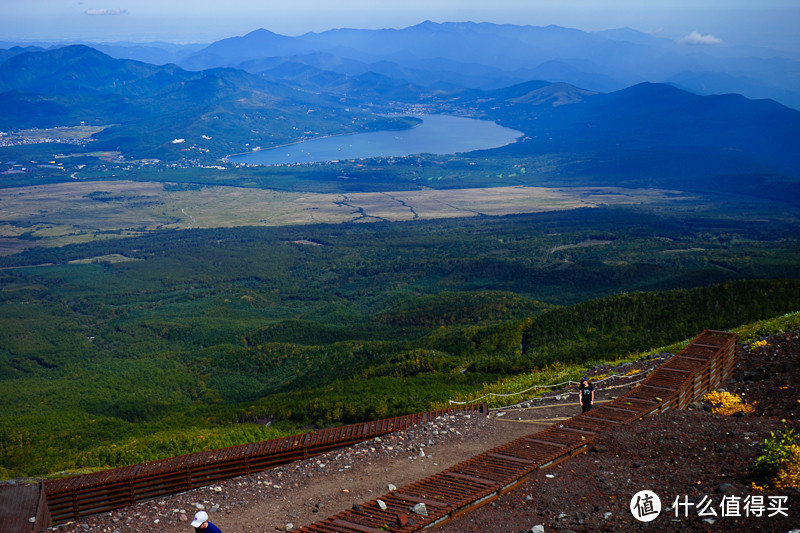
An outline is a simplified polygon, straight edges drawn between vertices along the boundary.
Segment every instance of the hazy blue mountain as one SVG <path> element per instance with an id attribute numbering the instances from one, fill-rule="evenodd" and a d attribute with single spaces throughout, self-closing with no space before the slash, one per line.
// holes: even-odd
<path id="1" fill-rule="evenodd" d="M 307 54 L 262 58 L 245 61 L 235 66 L 252 73 L 264 73 L 274 77 L 280 77 L 281 71 L 280 65 L 305 65 L 314 69 L 337 73 L 349 76 L 356 76 L 371 73 L 413 84 L 420 87 L 457 89 L 465 86 L 484 89 L 495 89 L 531 79 L 523 73 L 510 74 L 492 67 L 473 64 L 465 64 L 443 59 L 434 59 L 419 61 L 415 67 L 404 66 L 392 61 L 381 61 L 370 63 L 321 52 Z M 294 68 L 289 66 L 287 73 L 290 78 L 294 75 Z"/>
<path id="2" fill-rule="evenodd" d="M 278 56 L 261 57 L 244 61 L 236 65 L 236 67 L 255 74 L 278 69 L 283 65 L 297 65 L 319 71 L 328 71 L 342 74 L 355 75 L 366 73 L 375 70 L 368 64 L 360 61 L 344 58 L 333 54 L 321 52 L 314 53 Z M 287 74 L 291 76 L 294 73 L 290 70 Z"/>
<path id="3" fill-rule="evenodd" d="M 92 48 L 84 45 L 73 45 L 44 52 L 28 52 L 16 55 L 0 65 L 0 92 L 14 90 L 22 92 L 61 95 L 83 91 L 87 92 L 135 95 L 147 90 L 144 81 L 153 75 L 168 72 L 173 74 L 181 69 L 175 66 L 161 67 L 137 61 L 115 59 Z"/>
<path id="4" fill-rule="evenodd" d="M 545 85 L 534 83 L 511 87 L 501 91 L 462 95 L 471 103 L 492 111 L 505 125 L 526 132 L 524 141 L 501 148 L 498 152 L 518 155 L 569 154 L 569 162 L 561 169 L 563 179 L 572 174 L 578 177 L 590 175 L 596 184 L 712 191 L 722 193 L 747 191 L 756 196 L 795 202 L 800 198 L 800 153 L 797 149 L 797 140 L 800 136 L 800 112 L 770 100 L 751 100 L 737 94 L 700 96 L 666 84 L 643 83 L 615 92 L 594 94 L 559 84 Z"/>
<path id="5" fill-rule="evenodd" d="M 0 47 L 0 63 L 2 63 L 10 58 L 23 53 L 27 52 L 38 51 L 42 51 L 43 49 L 39 47 L 31 46 L 10 46 L 12 47 L 4 48 Z"/>
<path id="6" fill-rule="evenodd" d="M 132 59 L 160 65 L 173 62 L 188 70 L 201 70 L 220 67 L 236 67 L 256 74 L 271 67 L 259 67 L 261 61 L 281 58 L 308 64 L 320 69 L 351 75 L 373 72 L 426 87 L 494 89 L 533 79 L 566 82 L 589 90 L 609 92 L 643 82 L 669 82 L 702 94 L 740 93 L 751 98 L 771 98 L 800 110 L 800 62 L 774 50 L 731 46 L 692 46 L 625 28 L 588 32 L 550 25 L 545 27 L 465 22 L 434 23 L 427 21 L 407 28 L 370 30 L 338 29 L 292 37 L 284 36 L 262 29 L 206 45 L 180 45 L 158 42 L 143 44 L 130 43 L 96 44 L 91 46 L 115 58 Z M 45 49 L 61 46 L 50 43 L 33 43 Z M 11 48 L 18 43 L 0 43 L 0 47 Z"/>
<path id="7" fill-rule="evenodd" d="M 206 47 L 207 44 L 177 44 L 161 42 L 156 42 L 144 44 L 118 42 L 113 44 L 105 43 L 84 43 L 112 57 L 120 59 L 130 59 L 158 65 L 164 65 L 170 63 L 178 63 L 197 51 Z"/>
<path id="8" fill-rule="evenodd" d="M 50 50 L 75 45 L 85 45 L 118 59 L 130 59 L 158 65 L 162 65 L 170 63 L 177 63 L 201 49 L 207 47 L 209 43 L 197 43 L 179 44 L 159 41 L 144 43 L 126 42 L 122 41 L 111 43 L 96 43 L 85 41 L 22 43 L 4 42 L 0 41 L 0 63 L 5 59 L 4 53 L 13 48 L 18 49 L 22 48 L 26 51 L 37 51 Z"/>
<path id="9" fill-rule="evenodd" d="M 723 46 L 689 46 L 625 28 L 598 32 L 588 32 L 555 26 L 539 27 L 466 22 L 458 23 L 435 23 L 428 21 L 408 28 L 375 30 L 339 29 L 287 38 L 264 30 L 216 42 L 179 64 L 191 69 L 227 66 L 244 67 L 265 58 L 321 53 L 339 57 L 337 71 L 341 72 L 345 65 L 372 65 L 375 72 L 392 77 L 401 77 L 418 85 L 490 89 L 538 78 L 567 82 L 589 90 L 610 91 L 647 81 L 666 82 L 686 72 L 694 72 L 701 78 L 719 73 L 730 77 L 716 76 L 712 93 L 740 92 L 752 98 L 769 97 L 800 109 L 800 62 L 763 51 Z M 703 84 L 685 85 L 695 89 Z M 747 83 L 735 83 L 746 78 Z"/>
<path id="10" fill-rule="evenodd" d="M 563 82 L 557 82 L 538 88 L 533 88 L 529 91 L 523 94 L 516 96 L 506 98 L 506 101 L 514 104 L 545 105 L 552 107 L 556 107 L 574 104 L 582 102 L 586 98 L 597 94 L 596 92 L 584 90 Z"/>
<path id="11" fill-rule="evenodd" d="M 233 67 L 247 61 L 277 56 L 294 55 L 315 50 L 296 38 L 279 35 L 264 29 L 258 29 L 243 36 L 227 38 L 211 44 L 180 62 L 181 67 L 191 70 L 199 70 L 216 67 Z"/>
<path id="12" fill-rule="evenodd" d="M 424 100 L 431 94 L 431 89 L 419 86 L 402 78 L 395 78 L 381 74 L 369 69 L 354 69 L 352 73 L 341 73 L 330 70 L 324 70 L 303 62 L 284 61 L 279 58 L 271 58 L 259 62 L 253 66 L 260 69 L 261 75 L 300 87 L 307 90 L 323 92 L 338 97 L 341 102 L 353 101 L 375 108 L 393 112 L 397 110 L 398 103 L 416 103 Z"/>
<path id="13" fill-rule="evenodd" d="M 800 110 L 800 99 L 797 93 L 778 85 L 769 85 L 762 80 L 746 76 L 738 76 L 722 72 L 687 72 L 678 73 L 664 81 L 694 93 L 704 95 L 731 93 L 742 94 L 754 99 L 773 99 Z"/>
<path id="14" fill-rule="evenodd" d="M 86 46 L 76 45 L 47 51 L 18 54 L 0 65 L 0 130 L 75 125 L 81 123 L 111 126 L 95 136 L 97 149 L 119 150 L 138 157 L 181 158 L 196 156 L 217 157 L 257 146 L 296 141 L 301 132 L 311 131 L 320 134 L 344 133 L 374 129 L 406 127 L 408 122 L 349 109 L 336 97 L 306 91 L 237 69 L 211 69 L 199 72 L 185 71 L 174 65 L 156 66 L 136 61 L 115 59 Z"/>
<path id="15" fill-rule="evenodd" d="M 560 61 L 546 61 L 534 69 L 519 70 L 514 72 L 515 77 L 525 80 L 536 79 L 556 80 L 580 87 L 591 87 L 594 91 L 607 92 L 623 89 L 626 85 L 606 75 L 598 73 L 599 67 L 588 62 L 581 62 L 580 68 L 574 64 L 570 64 Z"/>

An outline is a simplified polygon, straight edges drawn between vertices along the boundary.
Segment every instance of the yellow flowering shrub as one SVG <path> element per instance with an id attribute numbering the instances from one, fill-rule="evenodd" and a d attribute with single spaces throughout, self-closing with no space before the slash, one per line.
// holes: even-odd
<path id="1" fill-rule="evenodd" d="M 743 401 L 738 395 L 726 392 L 712 391 L 705 395 L 704 400 L 713 406 L 713 413 L 729 416 L 739 412 L 746 413 L 752 413 L 755 409 L 754 405 Z"/>
<path id="2" fill-rule="evenodd" d="M 752 468 L 761 485 L 753 482 L 752 487 L 757 490 L 765 490 L 769 489 L 776 490 L 800 487 L 800 437 L 791 429 L 785 429 L 781 435 L 771 431 L 771 436 L 764 441 L 764 452 L 755 462 Z"/>
<path id="3" fill-rule="evenodd" d="M 751 346 L 753 348 L 763 347 L 763 346 L 767 345 L 767 344 L 766 340 L 760 340 L 752 343 Z"/>
<path id="4" fill-rule="evenodd" d="M 800 487 L 800 445 L 794 444 L 789 451 L 789 458 L 782 466 L 776 475 L 776 479 L 774 484 L 774 488 L 779 489 Z"/>

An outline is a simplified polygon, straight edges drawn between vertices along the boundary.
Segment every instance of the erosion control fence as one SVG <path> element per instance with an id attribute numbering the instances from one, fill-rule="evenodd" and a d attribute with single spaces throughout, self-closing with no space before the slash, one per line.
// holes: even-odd
<path id="1" fill-rule="evenodd" d="M 44 482 L 46 509 L 53 524 L 59 524 L 82 517 L 128 506 L 144 501 L 190 490 L 234 477 L 258 472 L 283 464 L 321 454 L 333 449 L 354 444 L 433 420 L 442 415 L 460 411 L 488 413 L 486 404 L 434 411 L 327 429 L 304 434 L 182 456 L 94 473 Z M 24 516 L 25 527 L 13 531 L 34 531 L 33 524 Z M 12 530 L 2 529 L 3 533 L 12 533 Z"/>
<path id="2" fill-rule="evenodd" d="M 298 530 L 307 533 L 359 533 L 410 532 L 442 523 L 495 500 L 520 484 L 534 471 L 551 466 L 587 450 L 595 436 L 603 431 L 612 431 L 618 425 L 673 408 L 683 408 L 715 389 L 732 375 L 734 368 L 736 334 L 705 330 L 683 350 L 664 363 L 643 382 L 615 400 L 550 427 L 544 431 L 518 439 L 490 450 L 428 478 L 390 492 L 376 499 Z"/>

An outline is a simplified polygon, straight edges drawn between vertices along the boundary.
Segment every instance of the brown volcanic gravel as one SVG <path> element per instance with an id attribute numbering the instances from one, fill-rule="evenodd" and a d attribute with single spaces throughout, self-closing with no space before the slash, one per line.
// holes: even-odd
<path id="1" fill-rule="evenodd" d="M 726 389 L 743 395 L 745 401 L 757 401 L 755 414 L 729 417 L 713 414 L 700 403 L 693 410 L 668 412 L 623 426 L 596 438 L 593 451 L 534 474 L 519 487 L 490 504 L 430 530 L 437 533 L 560 531 L 632 531 L 789 532 L 800 528 L 800 489 L 758 493 L 752 489 L 747 468 L 761 452 L 763 439 L 782 426 L 781 419 L 800 427 L 800 393 L 794 383 L 800 383 L 800 330 L 766 337 L 766 347 L 739 346 L 736 375 Z M 188 522 L 201 505 L 224 533 L 287 531 L 317 521 L 389 492 L 389 484 L 402 487 L 515 438 L 540 431 L 559 419 L 579 414 L 574 388 L 548 394 L 548 399 L 533 401 L 489 416 L 461 414 L 438 418 L 435 422 L 253 475 L 229 480 L 224 483 L 106 513 L 54 528 L 55 532 L 193 532 Z M 633 495 L 646 488 L 661 497 L 662 511 L 654 521 L 642 524 L 633 517 L 629 507 Z M 614 369 L 602 364 L 587 374 L 625 373 L 632 369 L 649 370 L 661 363 L 663 358 L 652 358 Z M 595 396 L 600 401 L 621 395 L 634 378 L 604 381 Z M 763 495 L 765 509 L 761 517 L 745 514 L 744 497 Z M 741 516 L 720 516 L 722 497 L 739 499 Z M 697 510 L 705 496 L 718 516 L 699 517 Z M 772 516 L 778 496 L 787 496 L 782 513 Z M 676 512 L 671 507 L 677 496 L 684 505 Z"/>
<path id="2" fill-rule="evenodd" d="M 748 468 L 761 453 L 763 440 L 772 431 L 783 429 L 782 419 L 797 429 L 800 422 L 800 330 L 765 337 L 768 345 L 757 348 L 738 346 L 736 372 L 726 390 L 742 395 L 747 402 L 757 401 L 755 413 L 742 416 L 725 416 L 714 414 L 701 404 L 687 411 L 670 411 L 638 421 L 598 437 L 592 451 L 549 469 L 538 471 L 521 486 L 493 503 L 435 529 L 437 533 L 508 532 L 530 531 L 539 524 L 545 532 L 637 531 L 784 532 L 800 530 L 800 489 L 758 492 L 752 489 Z M 641 490 L 651 490 L 661 498 L 662 510 L 657 519 L 647 523 L 637 522 L 630 509 L 631 499 Z M 744 498 L 753 495 L 764 496 L 765 511 L 760 518 L 744 511 Z M 722 514 L 722 497 L 740 497 L 739 517 L 735 517 L 736 506 Z M 718 516 L 699 516 L 698 508 L 705 496 Z M 778 496 L 787 496 L 785 515 L 774 513 Z M 672 507 L 677 496 L 680 503 L 693 502 L 698 505 Z"/>

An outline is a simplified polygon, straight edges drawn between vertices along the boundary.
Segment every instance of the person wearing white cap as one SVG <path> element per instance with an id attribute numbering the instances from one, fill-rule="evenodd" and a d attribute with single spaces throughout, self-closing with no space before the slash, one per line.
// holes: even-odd
<path id="1" fill-rule="evenodd" d="M 195 514 L 194 519 L 191 523 L 191 526 L 194 527 L 196 532 L 201 533 L 221 533 L 221 530 L 217 526 L 212 523 L 208 521 L 208 514 L 204 511 L 199 511 Z"/>

